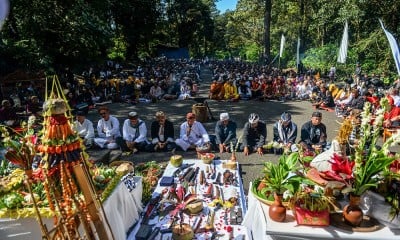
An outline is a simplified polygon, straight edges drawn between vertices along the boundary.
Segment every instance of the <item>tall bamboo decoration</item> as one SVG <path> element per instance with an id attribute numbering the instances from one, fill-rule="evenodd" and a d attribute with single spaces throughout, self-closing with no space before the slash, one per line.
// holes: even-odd
<path id="1" fill-rule="evenodd" d="M 95 191 L 88 169 L 80 138 L 72 129 L 71 125 L 72 115 L 58 79 L 55 75 L 52 80 L 51 89 L 48 88 L 49 85 L 46 79 L 46 99 L 43 109 L 43 131 L 41 135 L 41 142 L 38 146 L 37 149 L 41 156 L 39 167 L 43 173 L 43 177 L 44 185 L 50 209 L 54 212 L 54 228 L 50 230 L 44 225 L 39 212 L 37 211 L 42 232 L 42 239 L 113 239 L 112 233 L 110 229 L 99 199 Z"/>

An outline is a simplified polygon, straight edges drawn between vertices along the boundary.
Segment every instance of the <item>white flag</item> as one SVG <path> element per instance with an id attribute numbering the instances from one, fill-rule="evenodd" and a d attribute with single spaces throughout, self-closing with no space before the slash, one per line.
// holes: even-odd
<path id="1" fill-rule="evenodd" d="M 300 62 L 300 38 L 298 38 L 297 44 L 296 59 L 296 66 L 299 66 Z"/>
<path id="2" fill-rule="evenodd" d="M 346 20 L 345 24 L 342 39 L 339 51 L 338 56 L 337 62 L 341 63 L 345 63 L 346 61 L 347 56 L 348 42 L 348 23 Z"/>
<path id="3" fill-rule="evenodd" d="M 285 39 L 284 35 L 282 35 L 281 39 L 280 50 L 279 57 L 282 57 L 284 47 Z"/>
<path id="4" fill-rule="evenodd" d="M 1 30 L 5 20 L 8 15 L 9 11 L 9 1 L 7 0 L 0 0 L 0 30 Z"/>
<path id="5" fill-rule="evenodd" d="M 400 75 L 400 55 L 399 48 L 397 44 L 396 40 L 392 34 L 385 29 L 383 24 L 381 20 L 379 19 L 380 24 L 386 35 L 390 45 L 395 62 L 396 67 L 398 72 L 398 75 Z"/>

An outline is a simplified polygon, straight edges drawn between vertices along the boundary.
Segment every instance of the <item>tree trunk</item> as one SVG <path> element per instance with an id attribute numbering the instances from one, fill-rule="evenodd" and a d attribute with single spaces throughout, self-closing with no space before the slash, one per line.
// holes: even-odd
<path id="1" fill-rule="evenodd" d="M 271 16 L 272 4 L 272 0 L 265 0 L 265 4 L 264 23 L 264 62 L 267 66 L 271 60 L 270 51 L 271 46 L 270 39 L 270 34 Z"/>

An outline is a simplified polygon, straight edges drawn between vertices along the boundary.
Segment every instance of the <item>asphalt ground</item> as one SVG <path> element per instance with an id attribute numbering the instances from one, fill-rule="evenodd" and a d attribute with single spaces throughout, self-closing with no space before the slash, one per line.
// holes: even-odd
<path id="1" fill-rule="evenodd" d="M 302 124 L 310 120 L 312 114 L 315 110 L 309 101 L 288 101 L 284 102 L 272 101 L 262 101 L 253 100 L 234 102 L 228 102 L 211 100 L 207 100 L 209 108 L 209 119 L 203 123 L 209 134 L 213 134 L 216 122 L 221 112 L 228 112 L 232 120 L 236 121 L 238 127 L 237 132 L 238 137 L 241 135 L 243 126 L 247 121 L 250 113 L 257 113 L 260 117 L 267 125 L 267 142 L 272 140 L 273 124 L 279 119 L 282 112 L 290 112 L 292 115 L 292 121 L 298 125 L 298 133 L 297 142 L 300 138 L 300 129 Z M 121 125 L 131 111 L 135 111 L 139 113 L 139 118 L 145 121 L 148 131 L 151 123 L 155 118 L 155 113 L 160 110 L 165 112 L 168 119 L 174 123 L 175 131 L 175 137 L 179 136 L 179 127 L 186 119 L 185 117 L 187 113 L 192 111 L 192 106 L 198 102 L 193 99 L 180 101 L 176 100 L 162 101 L 155 103 L 140 103 L 136 105 L 132 105 L 125 103 L 113 103 L 106 105 L 111 109 L 111 114 L 117 117 L 120 121 Z M 249 183 L 258 177 L 262 176 L 263 167 L 265 162 L 270 161 L 276 161 L 280 156 L 269 153 L 262 156 L 255 153 L 245 156 L 241 151 L 236 154 L 239 165 L 246 195 L 248 191 Z M 112 151 L 110 155 L 106 154 L 106 150 L 91 150 L 87 152 L 93 158 L 103 158 L 107 163 L 111 160 L 126 160 L 131 161 L 135 164 L 150 161 L 155 161 L 163 164 L 167 164 L 172 153 L 150 153 L 142 152 L 128 156 L 120 156 L 120 151 Z M 334 112 L 331 112 L 322 110 L 322 122 L 327 126 L 328 142 L 334 138 L 339 127 L 340 119 L 336 117 Z M 211 83 L 211 71 L 207 68 L 203 68 L 200 76 L 202 81 L 199 87 L 199 99 L 202 100 L 207 97 L 210 83 Z M 97 121 L 100 117 L 95 109 L 89 112 L 88 118 L 93 121 L 96 127 Z M 177 151 L 176 154 L 181 154 L 185 159 L 196 158 L 196 153 L 193 151 L 185 152 Z M 220 154 L 218 151 L 216 155 L 222 159 L 229 159 L 231 155 L 227 153 Z"/>

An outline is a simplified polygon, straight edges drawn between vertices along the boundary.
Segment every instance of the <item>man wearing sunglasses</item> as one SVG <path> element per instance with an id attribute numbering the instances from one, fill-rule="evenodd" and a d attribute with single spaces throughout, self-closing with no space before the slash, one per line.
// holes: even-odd
<path id="1" fill-rule="evenodd" d="M 209 136 L 204 127 L 200 122 L 196 121 L 194 113 L 188 113 L 186 116 L 187 121 L 181 124 L 180 129 L 180 138 L 176 139 L 176 143 L 183 151 L 187 151 L 189 149 L 203 148 L 204 147 L 210 148 L 210 140 Z"/>
<path id="2" fill-rule="evenodd" d="M 98 137 L 94 139 L 94 141 L 100 148 L 115 149 L 119 148 L 118 142 L 121 137 L 120 129 L 120 125 L 118 119 L 115 117 L 110 115 L 110 112 L 108 108 L 109 107 L 103 106 L 98 109 L 98 113 L 100 114 L 101 118 L 98 122 L 97 127 L 97 131 Z"/>

